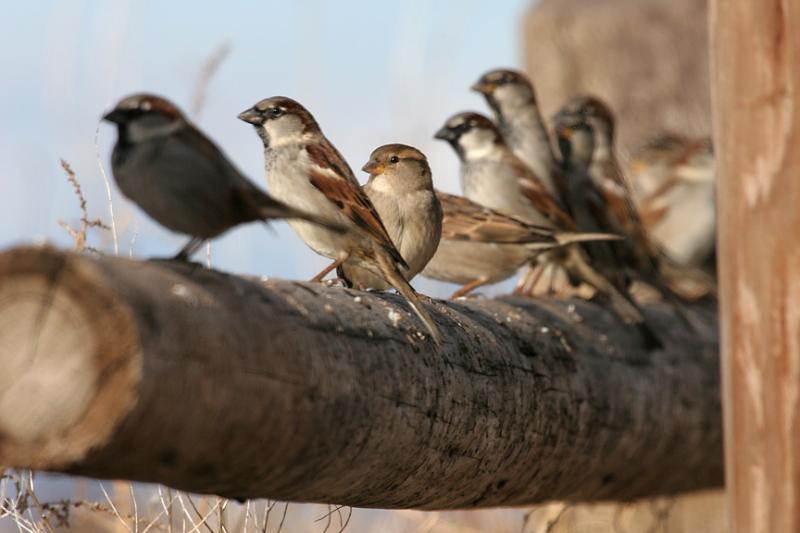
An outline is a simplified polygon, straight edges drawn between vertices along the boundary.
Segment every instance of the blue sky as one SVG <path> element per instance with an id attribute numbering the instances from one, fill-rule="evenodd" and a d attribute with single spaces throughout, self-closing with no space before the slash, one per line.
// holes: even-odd
<path id="1" fill-rule="evenodd" d="M 415 145 L 428 154 L 438 188 L 457 191 L 457 162 L 450 148 L 430 137 L 449 115 L 465 109 L 486 109 L 479 97 L 467 88 L 482 72 L 496 66 L 520 66 L 520 17 L 529 1 L 483 2 L 479 1 L 331 2 L 312 0 L 293 2 L 218 2 L 205 7 L 199 1 L 52 1 L 8 2 L 0 26 L 0 48 L 4 74 L 0 111 L 0 246 L 44 240 L 69 247 L 70 239 L 56 221 L 78 222 L 77 202 L 58 162 L 62 156 L 75 168 L 89 203 L 90 215 L 108 220 L 108 208 L 95 154 L 94 138 L 99 116 L 124 94 L 144 90 L 161 93 L 188 110 L 202 63 L 223 43 L 229 43 L 231 51 L 210 84 L 205 107 L 197 122 L 255 182 L 264 185 L 260 144 L 252 128 L 236 119 L 237 113 L 263 97 L 282 94 L 296 98 L 309 108 L 354 168 L 359 168 L 374 147 L 392 141 Z M 258 224 L 234 230 L 213 243 L 212 264 L 221 269 L 289 278 L 308 279 L 326 263 L 303 245 L 285 224 L 279 222 L 271 233 Z M 128 254 L 135 233 L 134 256 L 171 255 L 184 240 L 157 227 L 117 192 L 112 182 L 114 208 L 119 232 L 121 253 Z M 106 166 L 115 131 L 102 124 L 99 139 L 101 159 Z M 452 287 L 418 279 L 414 285 L 431 295 L 445 296 Z M 90 243 L 112 252 L 109 236 L 93 232 Z"/>

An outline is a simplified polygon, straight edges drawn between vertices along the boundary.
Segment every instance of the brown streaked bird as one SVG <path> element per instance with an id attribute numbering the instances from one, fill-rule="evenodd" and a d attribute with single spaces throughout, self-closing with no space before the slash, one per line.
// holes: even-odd
<path id="1" fill-rule="evenodd" d="M 554 117 L 553 125 L 561 156 L 562 166 L 568 188 L 567 196 L 576 225 L 582 231 L 609 231 L 624 236 L 624 230 L 613 217 L 602 192 L 592 179 L 589 172 L 595 148 L 595 137 L 593 129 L 583 117 L 568 113 L 560 113 Z M 631 254 L 630 243 L 622 241 L 616 242 L 588 243 L 584 247 L 594 267 L 608 279 L 621 291 L 627 291 L 629 286 L 629 277 L 627 271 L 626 258 Z"/>
<path id="2" fill-rule="evenodd" d="M 439 244 L 442 230 L 442 208 L 434 192 L 430 167 L 424 154 L 411 146 L 400 144 L 388 144 L 375 149 L 362 169 L 371 176 L 363 188 L 375 207 L 391 239 L 409 266 L 400 268 L 404 278 L 409 281 L 422 270 L 434 254 Z M 357 288 L 390 289 L 385 279 L 348 261 L 338 267 L 339 276 Z"/>
<path id="3" fill-rule="evenodd" d="M 471 88 L 475 91 L 483 95 L 495 115 L 498 127 L 506 143 L 516 156 L 528 166 L 553 196 L 560 199 L 564 193 L 563 178 L 559 164 L 554 154 L 551 139 L 541 114 L 534 88 L 529 78 L 521 72 L 510 69 L 495 69 L 484 74 Z"/>
<path id="4" fill-rule="evenodd" d="M 454 149 L 461 160 L 462 187 L 466 198 L 531 224 L 545 225 L 563 231 L 574 232 L 578 229 L 572 218 L 526 166 L 511 151 L 505 143 L 499 131 L 488 118 L 473 112 L 456 114 L 436 133 L 435 137 L 447 141 Z M 636 324 L 651 347 L 660 346 L 660 342 L 647 325 L 639 307 L 625 291 L 591 267 L 578 245 L 564 248 L 564 253 L 542 255 L 543 261 L 556 262 L 565 269 L 573 280 L 581 280 L 608 297 L 617 314 L 625 321 Z"/>
<path id="5" fill-rule="evenodd" d="M 218 147 L 207 137 L 170 101 L 154 94 L 140 93 L 124 98 L 102 118 L 116 125 L 118 136 L 111 155 L 112 174 L 121 192 L 166 229 L 192 237 L 174 258 L 186 261 L 207 240 L 218 236 L 239 224 L 283 218 L 301 219 L 312 225 L 324 225 L 333 230 L 336 225 L 306 211 L 292 207 L 268 195 L 243 176 Z"/>
<path id="6" fill-rule="evenodd" d="M 446 141 L 453 147 L 462 163 L 460 169 L 462 190 L 465 197 L 488 207 L 513 216 L 529 223 L 557 227 L 566 231 L 574 231 L 574 225 L 564 208 L 535 174 L 514 154 L 505 142 L 502 135 L 493 122 L 483 115 L 473 112 L 464 112 L 452 116 L 436 134 L 435 138 Z"/>
<path id="7" fill-rule="evenodd" d="M 692 139 L 672 134 L 662 134 L 652 139 L 634 152 L 629 169 L 643 222 L 647 228 L 651 237 L 671 260 L 682 267 L 706 267 L 713 277 L 715 271 L 713 260 L 716 228 L 715 209 L 715 181 L 713 148 L 709 138 Z"/>
<path id="8" fill-rule="evenodd" d="M 450 298 L 456 298 L 464 296 L 478 287 L 499 282 L 511 277 L 524 265 L 536 259 L 539 254 L 574 243 L 594 240 L 617 239 L 617 235 L 559 232 L 546 227 L 530 224 L 478 204 L 466 198 L 437 191 L 437 195 L 444 212 L 441 240 L 438 249 L 421 274 L 429 278 L 463 285 Z"/>
<path id="9" fill-rule="evenodd" d="M 636 206 L 631 188 L 617 159 L 614 147 L 615 125 L 614 117 L 609 107 L 598 98 L 591 96 L 579 96 L 570 100 L 558 114 L 564 120 L 584 120 L 593 131 L 594 150 L 588 171 L 592 179 L 604 196 L 609 218 L 614 228 L 627 237 L 626 246 L 627 252 L 625 260 L 636 273 L 638 278 L 656 288 L 665 296 L 674 299 L 678 297 L 662 279 L 660 271 L 661 263 L 664 258 L 662 250 L 653 243 Z"/>
<path id="10" fill-rule="evenodd" d="M 342 156 L 324 135 L 310 112 L 297 102 L 287 97 L 276 96 L 262 100 L 240 114 L 240 119 L 253 125 L 263 144 L 267 184 L 272 194 L 277 198 L 298 209 L 307 210 L 350 229 L 342 235 L 301 221 L 291 221 L 290 224 L 303 241 L 318 254 L 333 259 L 334 263 L 318 274 L 313 280 L 319 281 L 330 271 L 347 261 L 382 278 L 405 298 L 425 326 L 436 343 L 440 343 L 440 336 L 435 323 L 415 291 L 402 275 L 401 269 L 409 266 L 395 246 L 374 206 L 355 178 L 350 167 Z"/>
<path id="11" fill-rule="evenodd" d="M 565 176 L 569 185 L 570 199 L 577 226 L 582 231 L 606 231 L 625 236 L 623 240 L 606 243 L 589 243 L 584 246 L 594 266 L 621 291 L 628 291 L 632 280 L 639 280 L 657 289 L 673 306 L 686 325 L 693 326 L 680 302 L 680 298 L 662 278 L 659 268 L 659 253 L 649 242 L 643 226 L 638 224 L 641 235 L 630 235 L 617 216 L 617 212 L 609 206 L 607 198 L 589 175 L 597 136 L 587 116 L 565 109 L 554 117 L 554 127 L 560 148 Z M 647 246 L 647 255 L 640 255 L 636 249 L 643 244 Z M 632 214 L 638 219 L 638 214 L 632 206 Z"/>
<path id="12" fill-rule="evenodd" d="M 632 192 L 617 159 L 614 147 L 615 131 L 615 122 L 613 114 L 609 107 L 596 96 L 579 96 L 570 100 L 558 113 L 562 120 L 584 120 L 593 131 L 594 148 L 588 171 L 592 180 L 602 193 L 613 220 L 629 239 L 633 258 L 639 268 L 649 269 L 653 261 L 657 261 L 657 252 L 650 241 L 635 205 Z"/>

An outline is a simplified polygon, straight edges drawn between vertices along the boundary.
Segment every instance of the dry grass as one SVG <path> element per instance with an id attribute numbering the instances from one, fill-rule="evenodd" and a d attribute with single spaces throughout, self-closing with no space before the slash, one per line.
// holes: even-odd
<path id="1" fill-rule="evenodd" d="M 104 223 L 98 218 L 91 219 L 88 212 L 87 203 L 82 191 L 80 183 L 70 165 L 63 158 L 59 162 L 67 175 L 67 179 L 72 186 L 79 202 L 79 207 L 81 215 L 78 227 L 76 228 L 61 220 L 57 222 L 65 229 L 73 239 L 73 245 L 75 250 L 80 252 L 87 251 L 98 253 L 96 249 L 87 245 L 88 235 L 89 228 L 98 228 L 110 231 L 110 227 Z"/>

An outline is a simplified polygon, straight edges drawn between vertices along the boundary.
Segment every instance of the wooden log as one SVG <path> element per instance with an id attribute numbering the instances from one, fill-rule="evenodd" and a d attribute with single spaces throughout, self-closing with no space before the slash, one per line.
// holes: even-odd
<path id="1" fill-rule="evenodd" d="M 635 331 L 619 323 L 608 310 L 589 302 L 499 298 L 427 303 L 445 339 L 440 348 L 424 337 L 424 329 L 400 297 L 290 281 L 241 278 L 190 264 L 84 256 L 43 248 L 20 248 L 0 254 L 0 419 L 0 464 L 91 476 L 157 482 L 188 491 L 240 498 L 260 497 L 369 507 L 437 509 L 529 504 L 554 499 L 577 501 L 622 500 L 721 486 L 723 472 L 715 304 L 694 306 L 690 311 L 704 327 L 702 333 L 688 331 L 666 306 L 648 306 L 647 316 L 668 342 L 664 350 L 647 353 Z"/>

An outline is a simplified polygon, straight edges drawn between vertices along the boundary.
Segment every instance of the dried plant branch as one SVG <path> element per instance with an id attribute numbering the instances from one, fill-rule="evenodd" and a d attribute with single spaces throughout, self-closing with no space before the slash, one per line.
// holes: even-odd
<path id="1" fill-rule="evenodd" d="M 99 135 L 101 119 L 97 123 L 94 140 L 95 155 L 99 170 L 105 186 L 109 213 L 109 216 L 111 220 L 111 229 L 114 252 L 115 255 L 119 255 L 119 244 L 114 212 L 110 182 L 104 167 L 100 153 L 99 142 Z"/>
<path id="2" fill-rule="evenodd" d="M 131 528 L 123 517 L 117 509 L 105 488 L 102 483 L 98 483 L 113 513 L 126 529 L 131 533 L 133 533 Z"/>
<path id="3" fill-rule="evenodd" d="M 90 219 L 86 200 L 83 194 L 81 186 L 71 166 L 64 159 L 60 159 L 60 163 L 67 176 L 67 180 L 71 184 L 76 195 L 79 201 L 79 208 L 81 213 L 80 224 L 78 228 L 74 228 L 62 220 L 57 221 L 68 233 L 73 239 L 75 250 L 81 252 L 87 250 L 97 252 L 96 249 L 87 246 L 88 230 L 94 227 L 108 230 L 111 229 L 98 218 L 94 219 Z"/>
<path id="4" fill-rule="evenodd" d="M 216 73 L 223 62 L 230 52 L 231 46 L 229 42 L 224 42 L 217 47 L 208 57 L 202 66 L 195 86 L 195 91 L 192 100 L 191 111 L 195 118 L 199 117 L 205 105 L 208 88 L 213 77 Z"/>

